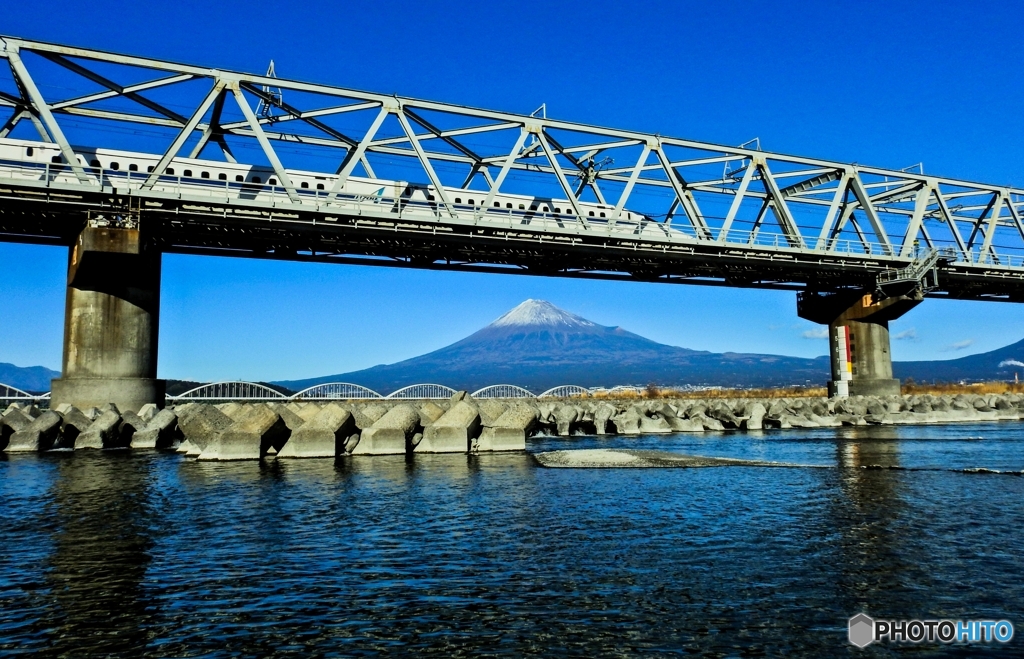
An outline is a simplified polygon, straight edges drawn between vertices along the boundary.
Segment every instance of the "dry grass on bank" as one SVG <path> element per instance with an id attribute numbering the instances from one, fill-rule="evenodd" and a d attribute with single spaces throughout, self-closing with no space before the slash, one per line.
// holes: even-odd
<path id="1" fill-rule="evenodd" d="M 712 389 L 697 391 L 657 387 L 652 385 L 643 389 L 594 392 L 590 397 L 595 399 L 618 400 L 685 399 L 740 399 L 744 398 L 757 399 L 811 397 L 827 397 L 827 387 L 795 387 L 744 389 Z M 905 395 L 1007 394 L 1012 393 L 1024 393 L 1024 383 L 1015 383 L 996 381 L 972 384 L 946 383 L 929 384 L 908 382 L 901 385 L 901 392 Z"/>
<path id="2" fill-rule="evenodd" d="M 969 384 L 947 383 L 927 384 L 923 383 L 919 384 L 911 382 L 902 384 L 901 392 L 906 395 L 914 394 L 919 395 L 927 394 L 934 395 L 979 394 L 993 394 L 1024 393 L 1024 383 L 1016 383 L 996 381 Z"/>
<path id="3" fill-rule="evenodd" d="M 641 390 L 607 391 L 593 393 L 591 397 L 595 399 L 622 400 L 675 399 L 723 399 L 746 398 L 820 397 L 828 395 L 825 387 L 798 387 L 747 389 L 712 389 L 696 391 L 649 386 Z"/>

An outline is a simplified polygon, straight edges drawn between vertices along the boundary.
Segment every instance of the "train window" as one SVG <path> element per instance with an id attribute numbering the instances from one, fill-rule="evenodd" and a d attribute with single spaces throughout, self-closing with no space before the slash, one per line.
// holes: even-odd
<path id="1" fill-rule="evenodd" d="M 462 199 L 458 197 L 456 197 L 454 201 L 455 203 L 460 204 L 462 203 Z"/>
<path id="2" fill-rule="evenodd" d="M 600 213 L 600 217 L 604 218 L 606 213 L 602 212 Z"/>
<path id="3" fill-rule="evenodd" d="M 167 175 L 171 175 L 172 177 L 175 173 L 175 170 L 172 168 L 168 168 L 165 170 Z"/>
<path id="4" fill-rule="evenodd" d="M 187 169 L 183 171 L 183 176 L 187 177 L 191 177 L 193 174 L 192 170 L 188 169 Z"/>
<path id="5" fill-rule="evenodd" d="M 537 206 L 535 205 L 531 205 L 530 208 L 531 211 L 535 211 L 537 210 Z"/>
<path id="6" fill-rule="evenodd" d="M 252 177 L 252 182 L 255 183 L 260 183 L 262 182 L 261 177 L 255 176 Z"/>
<path id="7" fill-rule="evenodd" d="M 147 166 L 147 173 L 152 173 L 154 170 L 154 166 Z"/>
<path id="8" fill-rule="evenodd" d="M 319 182 L 316 186 L 316 189 L 319 190 L 324 190 L 324 184 L 320 183 Z"/>
<path id="9" fill-rule="evenodd" d="M 594 217 L 594 211 L 589 211 L 588 215 L 591 217 Z"/>
<path id="10" fill-rule="evenodd" d="M 299 185 L 304 189 L 308 189 L 309 187 L 309 183 L 305 181 L 304 181 Z"/>
<path id="11" fill-rule="evenodd" d="M 561 209 L 556 207 L 555 209 L 554 207 L 554 213 L 561 213 Z"/>
<path id="12" fill-rule="evenodd" d="M 506 206 L 506 208 L 511 209 L 513 208 L 513 205 L 511 203 L 507 203 Z"/>
<path id="13" fill-rule="evenodd" d="M 494 207 L 499 208 L 500 208 L 501 205 L 500 202 L 494 202 L 493 205 Z"/>
<path id="14" fill-rule="evenodd" d="M 272 178 L 268 179 L 268 184 L 271 185 L 276 185 L 277 183 L 276 179 L 275 178 Z"/>
<path id="15" fill-rule="evenodd" d="M 519 204 L 518 207 L 519 210 L 523 210 L 525 209 L 525 205 L 523 204 Z"/>
<path id="16" fill-rule="evenodd" d="M 128 170 L 130 171 L 137 172 L 138 170 L 138 165 L 133 163 L 134 164 L 129 164 Z"/>
<path id="17" fill-rule="evenodd" d="M 242 182 L 244 181 L 244 177 L 241 175 L 236 175 L 235 180 L 237 182 Z"/>
<path id="18" fill-rule="evenodd" d="M 27 147 L 26 150 L 26 155 L 29 156 L 33 156 L 34 152 L 34 148 L 32 147 Z"/>
<path id="19" fill-rule="evenodd" d="M 548 212 L 549 210 L 548 206 L 543 206 L 542 209 L 543 212 Z"/>
<path id="20" fill-rule="evenodd" d="M 90 166 L 93 167 L 100 167 L 101 165 L 99 161 L 95 159 L 91 160 L 90 161 Z"/>
<path id="21" fill-rule="evenodd" d="M 473 199 L 468 199 L 467 203 L 470 205 L 474 205 L 475 203 Z"/>
<path id="22" fill-rule="evenodd" d="M 227 180 L 227 175 L 224 173 L 219 173 L 218 176 L 218 180 L 225 181 Z"/>
<path id="23" fill-rule="evenodd" d="M 61 156 L 57 155 L 56 155 L 51 158 L 51 162 L 54 163 L 61 163 Z"/>
<path id="24" fill-rule="evenodd" d="M 205 171 L 202 171 L 200 175 L 202 179 L 208 179 L 211 177 L 210 176 L 209 172 Z"/>
<path id="25" fill-rule="evenodd" d="M 433 195 L 428 195 L 428 201 L 433 201 L 435 200 L 435 196 Z"/>
<path id="26" fill-rule="evenodd" d="M 112 162 L 109 168 L 112 170 L 117 171 L 119 168 L 119 163 L 117 162 Z"/>

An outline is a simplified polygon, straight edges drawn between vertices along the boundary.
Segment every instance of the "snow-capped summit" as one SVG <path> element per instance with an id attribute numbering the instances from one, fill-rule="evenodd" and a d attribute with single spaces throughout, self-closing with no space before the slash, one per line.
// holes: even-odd
<path id="1" fill-rule="evenodd" d="M 528 299 L 485 327 L 456 342 L 432 352 L 394 364 L 375 366 L 366 370 L 280 384 L 296 391 L 324 382 L 355 382 L 379 391 L 390 391 L 421 382 L 439 382 L 471 392 L 494 383 L 517 384 L 537 393 L 566 382 L 583 386 L 613 386 L 619 384 L 749 384 L 759 386 L 825 380 L 829 369 L 828 356 L 813 360 L 765 355 L 717 354 L 661 344 L 617 327 L 606 327 L 561 309 L 547 301 Z"/>
<path id="2" fill-rule="evenodd" d="M 548 302 L 543 300 L 528 299 L 517 306 L 490 324 L 490 327 L 544 326 L 560 330 L 572 328 L 589 328 L 598 327 L 595 323 L 576 315 L 563 310 Z"/>

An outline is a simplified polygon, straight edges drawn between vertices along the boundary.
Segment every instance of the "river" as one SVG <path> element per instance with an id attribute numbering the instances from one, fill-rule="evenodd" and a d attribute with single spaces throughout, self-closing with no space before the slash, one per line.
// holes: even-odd
<path id="1" fill-rule="evenodd" d="M 202 464 L 171 453 L 90 451 L 0 457 L 0 655 L 166 657 L 435 655 L 570 656 L 885 656 L 903 654 L 897 646 L 876 644 L 858 651 L 846 642 L 847 618 L 859 612 L 882 618 L 1009 619 L 1019 631 L 1009 646 L 916 646 L 914 656 L 1020 656 L 1024 651 L 1024 476 L 960 471 L 973 468 L 1018 472 L 1024 469 L 1024 424 L 1010 423 L 920 427 L 872 427 L 624 438 L 542 438 L 529 441 L 529 451 L 606 447 L 653 448 L 699 455 L 779 461 L 807 466 L 779 468 L 739 466 L 683 469 L 551 469 L 540 467 L 529 454 L 452 455 Z"/>

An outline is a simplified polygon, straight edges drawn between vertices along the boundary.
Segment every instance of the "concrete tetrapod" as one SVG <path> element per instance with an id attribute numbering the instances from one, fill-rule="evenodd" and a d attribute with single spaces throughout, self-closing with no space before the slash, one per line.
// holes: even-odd
<path id="1" fill-rule="evenodd" d="M 443 416 L 446 410 L 432 401 L 427 401 L 419 407 L 421 426 L 425 427 L 433 423 Z"/>
<path id="2" fill-rule="evenodd" d="M 137 431 L 132 438 L 131 448 L 169 448 L 178 437 L 177 424 L 177 418 L 174 412 L 168 409 L 163 409 L 158 412 L 149 420 L 144 429 Z"/>
<path id="3" fill-rule="evenodd" d="M 581 409 L 570 403 L 562 403 L 557 406 L 551 414 L 555 422 L 558 435 L 564 437 L 571 435 L 572 426 L 582 417 Z"/>
<path id="4" fill-rule="evenodd" d="M 763 420 L 766 413 L 766 409 L 763 404 L 758 402 L 753 404 L 750 408 L 748 413 L 748 417 L 743 423 L 743 428 L 747 430 L 761 430 L 763 427 Z"/>
<path id="5" fill-rule="evenodd" d="M 178 425 L 183 435 L 192 447 L 189 453 L 199 455 L 222 432 L 228 429 L 233 424 L 233 420 L 214 406 L 201 404 L 191 404 L 175 410 L 178 414 Z"/>
<path id="6" fill-rule="evenodd" d="M 74 449 L 101 449 L 114 444 L 118 435 L 121 418 L 116 409 L 108 409 L 101 413 L 89 427 L 75 439 Z"/>
<path id="7" fill-rule="evenodd" d="M 258 404 L 251 406 L 247 406 L 244 412 L 239 414 L 239 418 L 230 427 L 216 435 L 207 445 L 199 456 L 199 460 L 259 460 L 270 446 L 284 445 L 290 432 L 280 414 L 265 404 Z"/>
<path id="8" fill-rule="evenodd" d="M 306 422 L 305 418 L 301 416 L 287 405 L 279 403 L 270 403 L 266 406 L 279 415 L 284 423 L 288 432 L 274 438 L 269 446 L 264 447 L 264 453 L 268 452 L 275 454 L 281 451 L 291 435 L 303 427 Z"/>
<path id="9" fill-rule="evenodd" d="M 61 436 L 60 443 L 62 447 L 73 448 L 79 435 L 84 432 L 92 425 L 93 421 L 82 411 L 77 408 L 69 405 L 65 411 L 61 413 L 62 419 Z"/>
<path id="10" fill-rule="evenodd" d="M 520 403 L 513 403 L 504 413 L 493 422 L 493 426 L 483 428 L 476 443 L 476 450 L 480 452 L 491 451 L 502 451 L 525 450 L 526 446 L 526 436 L 536 423 L 538 419 L 538 410 L 531 405 Z"/>
<path id="11" fill-rule="evenodd" d="M 598 404 L 594 410 L 593 415 L 596 434 L 601 435 L 607 434 L 607 425 L 609 421 L 617 412 L 616 408 L 612 405 L 604 401 Z"/>
<path id="12" fill-rule="evenodd" d="M 4 449 L 8 445 L 10 438 L 13 434 L 26 428 L 33 422 L 33 419 L 12 405 L 4 413 L 0 420 L 0 449 Z"/>
<path id="13" fill-rule="evenodd" d="M 481 399 L 473 401 L 480 414 L 480 419 L 481 425 L 485 427 L 492 426 L 497 419 L 508 410 L 509 404 L 500 400 L 492 399 Z"/>
<path id="14" fill-rule="evenodd" d="M 351 454 L 369 454 L 374 455 L 397 454 L 405 454 L 407 450 L 407 444 L 420 427 L 420 420 L 419 413 L 415 407 L 407 404 L 400 404 L 390 409 L 369 428 L 362 430 L 358 443 L 351 450 Z"/>
<path id="15" fill-rule="evenodd" d="M 476 407 L 465 400 L 461 400 L 453 405 L 450 410 L 429 426 L 424 429 L 423 438 L 415 448 L 417 453 L 464 453 L 470 450 L 472 440 L 478 436 L 480 429 L 480 415 Z"/>
<path id="16" fill-rule="evenodd" d="M 356 427 L 360 430 L 365 430 L 370 428 L 388 412 L 389 408 L 385 405 L 378 403 L 371 403 L 363 405 L 358 404 L 351 407 L 351 411 L 353 415 Z"/>
<path id="17" fill-rule="evenodd" d="M 122 413 L 116 441 L 116 447 L 121 448 L 126 448 L 131 447 L 134 435 L 140 430 L 144 429 L 147 423 L 138 414 L 129 410 Z"/>
<path id="18" fill-rule="evenodd" d="M 51 449 L 60 432 L 61 418 L 56 412 L 46 411 L 30 423 L 27 427 L 12 434 L 5 450 L 9 452 L 32 452 L 45 451 Z"/>
<path id="19" fill-rule="evenodd" d="M 344 442 L 355 430 L 354 418 L 349 411 L 337 404 L 331 402 L 313 415 L 299 428 L 291 433 L 290 437 L 278 453 L 278 457 L 334 457 L 344 451 Z"/>

